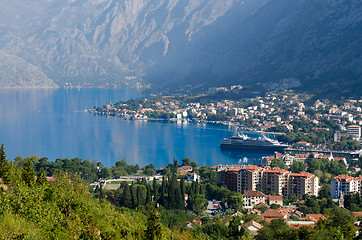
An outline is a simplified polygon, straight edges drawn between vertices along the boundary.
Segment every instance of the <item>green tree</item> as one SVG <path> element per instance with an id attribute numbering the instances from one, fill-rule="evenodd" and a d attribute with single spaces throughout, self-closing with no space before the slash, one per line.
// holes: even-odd
<path id="1" fill-rule="evenodd" d="M 136 185 L 137 187 L 137 207 L 142 206 L 144 206 L 146 204 L 147 192 L 147 188 L 143 185 Z"/>
<path id="2" fill-rule="evenodd" d="M 273 159 L 270 166 L 273 167 L 277 167 L 283 169 L 287 169 L 287 167 L 285 163 L 280 159 Z"/>
<path id="3" fill-rule="evenodd" d="M 193 206 L 193 210 L 197 215 L 202 213 L 202 212 L 206 210 L 207 204 L 207 200 L 206 200 L 204 195 L 200 194 L 197 194 L 194 198 L 192 205 Z"/>
<path id="4" fill-rule="evenodd" d="M 290 168 L 290 171 L 294 172 L 292 173 L 297 173 L 306 171 L 306 165 L 302 162 L 296 161 L 298 162 L 294 162 Z"/>
<path id="5" fill-rule="evenodd" d="M 158 212 L 155 208 L 153 204 L 151 204 L 151 207 L 149 211 L 149 215 L 147 223 L 147 228 L 145 231 L 145 239 L 150 240 L 162 239 L 162 226 L 160 222 L 160 217 Z"/>
<path id="6" fill-rule="evenodd" d="M 121 185 L 123 188 L 122 199 L 121 197 L 122 201 L 122 206 L 126 207 L 127 208 L 132 208 L 132 199 L 130 187 L 128 183 L 124 183 L 123 186 Z"/>
<path id="7" fill-rule="evenodd" d="M 41 169 L 37 176 L 36 183 L 39 185 L 43 185 L 47 183 L 46 173 L 45 172 L 44 168 L 41 168 Z"/>
<path id="8" fill-rule="evenodd" d="M 291 230 L 286 223 L 283 218 L 278 218 L 273 220 L 272 219 L 271 223 L 266 226 L 264 226 L 260 231 L 259 229 L 258 234 L 256 237 L 257 240 L 263 240 L 278 239 L 282 240 L 287 239 L 295 239 L 295 236 L 292 235 L 292 231 Z"/>
<path id="9" fill-rule="evenodd" d="M 25 167 L 24 167 L 22 175 L 23 181 L 29 186 L 33 186 L 35 183 L 35 172 L 33 167 L 33 163 L 30 158 L 27 158 L 24 164 Z"/>
<path id="10" fill-rule="evenodd" d="M 235 215 L 229 223 L 228 230 L 228 235 L 229 237 L 234 239 L 238 239 L 245 234 L 246 231 L 242 225 L 242 217 L 236 216 Z"/>
<path id="11" fill-rule="evenodd" d="M 153 190 L 153 201 L 158 202 L 158 187 L 156 178 L 154 178 L 153 181 L 153 188 L 152 186 Z"/>
<path id="12" fill-rule="evenodd" d="M 191 166 L 191 161 L 189 157 L 184 157 L 186 158 L 182 159 L 182 166 Z"/>
<path id="13" fill-rule="evenodd" d="M 0 179 L 1 177 L 6 184 L 7 180 L 6 175 L 9 167 L 9 163 L 7 158 L 6 155 L 5 150 L 4 143 L 3 143 L 0 148 Z"/>
<path id="14" fill-rule="evenodd" d="M 229 200 L 228 202 L 232 208 L 235 208 L 233 209 L 237 210 L 241 211 L 243 207 L 243 195 L 240 193 L 232 193 L 229 198 L 228 200 Z"/>

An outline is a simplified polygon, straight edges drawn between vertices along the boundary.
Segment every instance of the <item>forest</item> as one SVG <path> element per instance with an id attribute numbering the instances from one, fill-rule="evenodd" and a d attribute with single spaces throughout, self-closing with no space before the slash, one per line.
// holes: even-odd
<path id="1" fill-rule="evenodd" d="M 59 160 L 52 162 L 36 157 L 19 158 L 10 162 L 6 157 L 4 143 L 0 149 L 0 239 L 164 239 L 359 239 L 356 235 L 355 219 L 349 210 L 339 208 L 326 196 L 319 199 L 303 197 L 305 204 L 300 205 L 298 209 L 312 213 L 322 213 L 329 218 L 319 221 L 315 227 L 290 228 L 284 220 L 278 219 L 268 222 L 262 221 L 254 214 L 234 215 L 232 209 L 242 211 L 242 199 L 239 194 L 231 192 L 226 188 L 215 184 L 216 180 L 210 169 L 204 166 L 197 168 L 198 173 L 208 180 L 203 183 L 194 182 L 187 183 L 175 173 L 175 166 L 179 166 L 177 160 L 169 164 L 165 169 L 169 177 L 160 183 L 156 181 L 149 182 L 144 179 L 129 184 L 124 182 L 116 191 L 107 191 L 99 187 L 93 191 L 89 186 L 89 180 L 102 177 L 102 171 L 97 164 L 75 158 L 71 160 Z M 215 216 L 205 215 L 206 199 L 221 199 L 222 208 L 227 210 L 221 215 Z M 252 220 L 260 222 L 264 226 L 256 236 L 251 235 L 243 224 Z M 126 174 L 136 172 L 138 167 L 119 161 L 118 168 Z M 359 196 L 346 197 L 347 207 L 358 208 L 361 203 Z M 202 222 L 190 228 L 186 224 L 196 220 Z M 190 164 L 189 159 L 184 159 L 183 164 Z M 182 198 L 186 192 L 188 199 Z M 295 201 L 291 198 L 284 201 Z"/>

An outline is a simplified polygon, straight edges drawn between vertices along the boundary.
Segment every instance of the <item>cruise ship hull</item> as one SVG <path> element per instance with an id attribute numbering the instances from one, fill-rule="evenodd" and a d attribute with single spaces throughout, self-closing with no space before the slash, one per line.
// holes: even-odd
<path id="1" fill-rule="evenodd" d="M 221 148 L 236 149 L 240 149 L 257 150 L 274 151 L 284 151 L 285 148 L 287 148 L 287 146 L 281 145 L 277 146 L 273 146 L 249 145 L 241 144 L 233 143 L 235 144 L 225 143 L 221 143 Z"/>

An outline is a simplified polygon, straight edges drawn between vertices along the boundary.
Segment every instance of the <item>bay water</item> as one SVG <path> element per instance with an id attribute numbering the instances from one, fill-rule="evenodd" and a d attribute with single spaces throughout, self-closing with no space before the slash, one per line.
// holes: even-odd
<path id="1" fill-rule="evenodd" d="M 158 167 L 163 167 L 177 158 L 180 163 L 183 158 L 187 157 L 201 165 L 237 164 L 258 163 L 262 156 L 272 155 L 274 152 L 262 152 L 234 150 L 220 150 L 220 143 L 223 138 L 232 136 L 234 130 L 224 126 L 180 122 L 176 123 L 157 121 L 124 120 L 116 118 L 97 116 L 85 111 L 96 106 L 102 106 L 110 102 L 114 103 L 118 101 L 145 97 L 136 89 L 61 89 L 0 89 L 0 143 L 5 143 L 6 152 L 9 159 L 12 160 L 19 155 L 24 157 L 34 155 L 41 157 L 48 157 L 52 162 L 58 158 L 69 158 L 78 157 L 83 159 L 96 160 L 109 167 L 119 160 L 124 158 L 130 163 L 142 166 L 153 163 Z"/>

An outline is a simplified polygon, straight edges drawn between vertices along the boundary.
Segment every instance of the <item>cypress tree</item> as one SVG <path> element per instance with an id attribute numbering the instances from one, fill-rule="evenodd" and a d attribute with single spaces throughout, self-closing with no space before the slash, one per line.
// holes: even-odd
<path id="1" fill-rule="evenodd" d="M 103 185 L 101 185 L 99 191 L 99 200 L 100 202 L 104 201 L 105 197 L 105 194 L 103 189 Z"/>
<path id="2" fill-rule="evenodd" d="M 33 186 L 35 183 L 35 172 L 33 167 L 33 163 L 29 157 L 25 162 L 24 165 L 23 173 L 22 174 L 24 182 L 29 186 Z"/>
<path id="3" fill-rule="evenodd" d="M 123 206 L 127 208 L 132 208 L 132 198 L 131 194 L 130 187 L 127 182 L 124 186 L 122 196 L 122 206 Z"/>
<path id="4" fill-rule="evenodd" d="M 153 180 L 153 197 L 154 195 L 153 201 L 157 202 L 158 200 L 158 188 L 157 184 L 156 180 L 157 181 L 155 177 Z"/>
<path id="5" fill-rule="evenodd" d="M 168 196 L 167 201 L 168 199 L 168 204 L 167 208 L 169 209 L 173 209 L 176 208 L 176 203 L 175 198 L 176 198 L 175 194 L 176 186 L 175 180 L 177 181 L 175 176 L 174 174 L 169 182 L 168 187 Z"/>
<path id="6" fill-rule="evenodd" d="M 173 173 L 177 173 L 177 170 L 179 166 L 178 164 L 178 160 L 176 159 L 174 159 L 173 168 Z"/>
<path id="7" fill-rule="evenodd" d="M 159 203 L 163 206 L 167 205 L 166 204 L 165 198 L 166 192 L 166 184 L 165 177 L 163 177 L 162 183 L 160 188 L 159 190 L 160 194 L 159 199 Z"/>
<path id="8" fill-rule="evenodd" d="M 145 186 L 143 185 L 137 185 L 137 207 L 145 205 L 146 201 L 147 194 L 147 190 Z"/>
<path id="9" fill-rule="evenodd" d="M 140 185 L 141 184 L 145 186 L 147 185 L 147 183 L 146 178 L 142 178 Z"/>
<path id="10" fill-rule="evenodd" d="M 184 208 L 185 196 L 185 192 L 184 181 L 185 181 L 184 177 L 182 177 L 180 183 L 180 188 L 181 194 L 180 199 L 181 197 L 180 202 L 182 202 L 182 208 Z"/>
<path id="11" fill-rule="evenodd" d="M 160 222 L 160 217 L 158 212 L 155 208 L 153 204 L 151 204 L 147 225 L 147 229 L 145 231 L 145 239 L 150 240 L 162 239 L 162 226 Z"/>
<path id="12" fill-rule="evenodd" d="M 2 178 L 4 183 L 8 183 L 7 178 L 6 176 L 8 171 L 9 165 L 8 159 L 6 157 L 5 148 L 3 143 L 0 148 L 0 178 Z"/>
<path id="13" fill-rule="evenodd" d="M 151 188 L 149 184 L 147 184 L 146 187 L 147 190 L 146 203 L 150 203 L 152 200 L 152 192 Z"/>
<path id="14" fill-rule="evenodd" d="M 136 208 L 137 206 L 138 201 L 137 198 L 137 187 L 133 184 L 132 183 L 130 190 L 131 190 L 132 202 L 132 208 Z"/>

